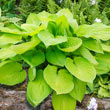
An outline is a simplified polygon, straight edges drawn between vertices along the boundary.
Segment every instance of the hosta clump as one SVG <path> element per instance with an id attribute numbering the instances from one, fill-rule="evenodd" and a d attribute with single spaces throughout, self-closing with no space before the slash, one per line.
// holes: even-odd
<path id="1" fill-rule="evenodd" d="M 24 81 L 26 77 L 26 73 L 23 68 L 25 68 L 24 64 L 28 64 L 28 75 L 29 79 L 27 87 L 27 99 L 31 105 L 36 106 L 40 104 L 49 94 L 53 94 L 52 97 L 52 103 L 55 110 L 74 110 L 76 105 L 76 101 L 81 101 L 82 100 L 86 90 L 86 85 L 92 84 L 94 79 L 95 79 L 96 75 L 100 76 L 100 75 L 108 73 L 110 70 L 110 41 L 109 43 L 110 37 L 110 27 L 103 24 L 98 23 L 91 25 L 81 25 L 79 26 L 68 9 L 63 9 L 55 14 L 51 14 L 44 11 L 38 14 L 30 14 L 27 19 L 25 23 L 20 25 L 20 26 L 15 23 L 2 24 L 0 27 L 0 61 L 1 59 L 0 68 L 0 84 L 5 84 L 11 86 L 20 83 Z"/>

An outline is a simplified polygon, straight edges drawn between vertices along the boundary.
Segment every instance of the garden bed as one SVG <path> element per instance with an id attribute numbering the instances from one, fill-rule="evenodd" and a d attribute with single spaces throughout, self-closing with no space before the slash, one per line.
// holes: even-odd
<path id="1" fill-rule="evenodd" d="M 26 97 L 26 87 L 27 83 L 26 85 L 27 82 L 23 82 L 25 83 L 12 87 L 10 87 L 1 85 L 0 88 L 0 110 L 33 110 L 34 108 L 27 102 Z M 110 99 L 106 98 L 102 99 L 96 98 L 98 105 L 98 110 L 110 110 Z M 40 104 L 40 109 L 38 110 L 53 110 L 52 106 L 51 97 L 50 95 L 49 97 L 44 100 L 43 103 Z M 82 103 L 77 103 L 77 109 L 75 110 L 86 110 L 87 106 L 86 106 L 90 99 L 90 96 L 88 95 L 86 95 L 83 100 Z"/>

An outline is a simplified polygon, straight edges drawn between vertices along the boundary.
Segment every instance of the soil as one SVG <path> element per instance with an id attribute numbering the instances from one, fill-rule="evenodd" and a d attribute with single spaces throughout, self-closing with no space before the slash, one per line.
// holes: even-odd
<path id="1" fill-rule="evenodd" d="M 53 110 L 52 106 L 51 95 L 47 98 L 36 108 L 34 108 L 27 102 L 26 97 L 26 89 L 27 81 L 26 81 L 23 83 L 12 87 L 1 85 L 0 86 L 0 110 Z M 110 99 L 100 99 L 96 98 L 98 105 L 98 110 L 110 110 Z M 87 110 L 87 103 L 89 102 L 90 98 L 90 96 L 88 95 L 86 95 L 83 100 L 82 103 L 77 103 L 77 107 L 76 110 Z"/>

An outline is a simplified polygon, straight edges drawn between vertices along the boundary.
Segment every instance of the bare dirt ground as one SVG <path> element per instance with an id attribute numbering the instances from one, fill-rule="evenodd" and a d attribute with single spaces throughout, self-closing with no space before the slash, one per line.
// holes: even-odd
<path id="1" fill-rule="evenodd" d="M 27 81 L 26 81 L 22 84 L 11 87 L 0 85 L 0 110 L 36 110 L 36 108 L 34 108 L 27 102 L 26 97 L 26 89 Z M 98 105 L 98 110 L 110 110 L 110 99 L 100 99 L 96 98 Z M 38 110 L 53 110 L 52 106 L 51 97 L 50 95 L 48 98 L 43 101 L 37 109 Z M 77 107 L 76 110 L 86 110 L 87 108 L 87 104 L 90 99 L 90 97 L 91 96 L 87 95 L 83 98 L 85 99 L 81 102 L 83 103 L 77 103 Z"/>

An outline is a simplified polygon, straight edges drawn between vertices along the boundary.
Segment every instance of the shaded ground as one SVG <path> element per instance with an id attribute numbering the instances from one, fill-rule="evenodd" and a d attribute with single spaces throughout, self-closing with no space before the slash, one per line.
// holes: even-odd
<path id="1" fill-rule="evenodd" d="M 35 109 L 30 105 L 28 103 L 25 97 L 26 97 L 26 85 L 27 85 L 25 81 L 24 83 L 13 87 L 11 87 L 0 85 L 0 110 L 37 110 Z M 110 110 L 110 99 L 97 99 L 98 106 L 99 106 L 98 110 Z M 42 104 L 40 105 L 40 109 L 38 110 L 53 110 L 51 100 L 51 96 L 48 97 L 48 98 L 44 100 Z M 78 104 L 77 110 L 86 110 L 86 106 L 90 98 L 90 96 L 86 95 L 83 101 L 81 102 L 83 103 L 78 103 L 77 106 Z"/>

